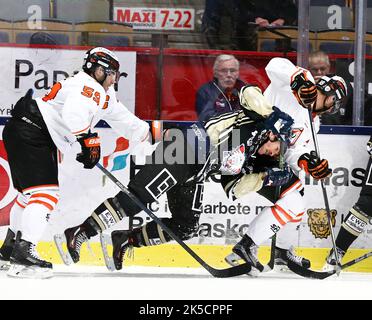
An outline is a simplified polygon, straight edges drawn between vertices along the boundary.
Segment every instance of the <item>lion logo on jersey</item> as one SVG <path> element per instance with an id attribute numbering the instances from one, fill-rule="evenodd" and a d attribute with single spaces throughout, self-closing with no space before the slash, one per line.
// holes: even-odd
<path id="1" fill-rule="evenodd" d="M 310 230 L 315 237 L 315 238 L 324 239 L 328 238 L 331 232 L 329 226 L 328 222 L 327 213 L 325 209 L 309 209 L 307 210 L 308 218 L 308 223 Z M 331 215 L 331 219 L 332 225 L 334 228 L 336 222 L 335 218 L 337 214 L 337 210 L 332 210 L 330 211 Z"/>

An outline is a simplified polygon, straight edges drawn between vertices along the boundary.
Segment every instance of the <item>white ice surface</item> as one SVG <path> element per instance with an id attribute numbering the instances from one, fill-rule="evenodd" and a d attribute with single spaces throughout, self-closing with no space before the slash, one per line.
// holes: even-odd
<path id="1" fill-rule="evenodd" d="M 242 300 L 281 299 L 287 300 L 296 299 L 372 299 L 372 274 L 350 273 L 342 272 L 339 277 L 333 276 L 324 280 L 315 280 L 305 279 L 291 273 L 272 272 L 263 274 L 258 278 L 243 276 L 232 278 L 219 279 L 211 277 L 204 269 L 194 268 L 181 269 L 174 268 L 126 267 L 122 272 L 109 272 L 103 267 L 77 266 L 64 266 L 56 265 L 54 278 L 42 280 L 8 278 L 5 271 L 0 273 L 0 299 L 93 299 L 150 300 Z"/>

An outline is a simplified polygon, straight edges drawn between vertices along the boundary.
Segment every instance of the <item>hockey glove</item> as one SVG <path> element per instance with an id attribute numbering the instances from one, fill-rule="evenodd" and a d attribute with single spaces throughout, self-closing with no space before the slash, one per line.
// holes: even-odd
<path id="1" fill-rule="evenodd" d="M 278 168 L 273 168 L 268 170 L 264 179 L 263 186 L 280 186 L 284 185 L 289 182 L 289 181 L 292 177 L 293 174 L 291 170 L 287 167 L 282 170 Z"/>
<path id="2" fill-rule="evenodd" d="M 292 117 L 286 113 L 281 111 L 280 109 L 274 106 L 273 107 L 273 111 L 265 121 L 265 128 L 270 131 L 275 135 L 279 137 L 281 141 L 285 141 L 285 142 L 289 140 L 291 132 L 291 127 L 294 121 Z"/>
<path id="3" fill-rule="evenodd" d="M 367 143 L 367 151 L 372 158 L 372 136 L 371 136 L 369 141 Z"/>
<path id="4" fill-rule="evenodd" d="M 236 175 L 240 173 L 245 162 L 245 148 L 244 144 L 243 144 L 230 151 L 224 152 L 223 157 L 222 163 L 221 164 L 220 169 L 219 169 L 222 175 Z"/>
<path id="5" fill-rule="evenodd" d="M 313 104 L 316 102 L 317 96 L 317 89 L 315 84 L 311 81 L 307 79 L 305 74 L 303 73 L 299 73 L 301 74 L 296 75 L 294 79 L 292 81 L 290 85 L 293 93 L 297 100 L 301 106 L 307 109 L 311 109 Z"/>
<path id="6" fill-rule="evenodd" d="M 310 154 L 306 153 L 300 156 L 298 163 L 299 167 L 303 169 L 306 173 L 311 175 L 314 179 L 319 180 L 327 178 L 327 177 L 331 176 L 332 172 L 332 171 L 329 167 L 328 161 L 325 159 L 320 159 L 317 155 L 315 151 L 311 151 Z"/>
<path id="7" fill-rule="evenodd" d="M 81 153 L 77 154 L 76 160 L 84 164 L 84 168 L 91 169 L 99 162 L 101 150 L 100 149 L 100 139 L 97 133 L 91 133 L 90 131 L 86 134 L 78 135 L 77 140 L 80 144 L 82 149 Z"/>

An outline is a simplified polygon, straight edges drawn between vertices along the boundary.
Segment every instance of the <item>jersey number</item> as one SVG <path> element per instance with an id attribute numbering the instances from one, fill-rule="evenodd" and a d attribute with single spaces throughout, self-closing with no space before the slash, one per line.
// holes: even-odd
<path id="1" fill-rule="evenodd" d="M 95 92 L 93 88 L 86 86 L 84 86 L 82 91 L 81 94 L 86 97 L 91 98 L 92 98 L 94 102 L 98 105 L 100 104 L 100 93 L 96 91 Z M 110 96 L 106 95 L 106 99 L 104 105 L 103 104 L 103 109 L 106 109 L 108 106 L 109 97 Z"/>

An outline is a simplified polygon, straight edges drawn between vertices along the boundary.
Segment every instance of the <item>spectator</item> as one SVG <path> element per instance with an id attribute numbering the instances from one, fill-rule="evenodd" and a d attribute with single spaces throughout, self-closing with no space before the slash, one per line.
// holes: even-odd
<path id="1" fill-rule="evenodd" d="M 243 81 L 239 79 L 239 61 L 232 55 L 223 54 L 216 57 L 213 68 L 214 79 L 200 87 L 196 95 L 196 110 L 200 121 L 205 121 L 215 115 L 233 111 L 240 109 L 239 92 L 241 88 L 246 84 Z"/>
<path id="2" fill-rule="evenodd" d="M 330 74 L 330 63 L 328 55 L 325 52 L 321 51 L 315 51 L 311 53 L 310 53 L 308 58 L 309 60 L 309 70 L 313 76 L 315 81 L 316 81 L 317 83 L 321 76 L 328 75 Z"/>
<path id="3" fill-rule="evenodd" d="M 234 0 L 230 1 L 218 0 L 206 0 L 205 5 L 205 9 L 202 21 L 202 32 L 210 48 L 215 49 L 223 49 L 253 51 L 257 51 L 257 26 L 265 27 L 272 26 L 293 25 L 296 21 L 296 7 L 293 1 L 289 0 L 285 0 L 276 2 L 264 0 Z"/>
<path id="4" fill-rule="evenodd" d="M 254 22 L 261 27 L 278 27 L 286 25 L 295 25 L 297 22 L 297 9 L 294 1 L 289 0 L 279 1 L 258 0 L 252 1 L 254 4 Z"/>
<path id="5" fill-rule="evenodd" d="M 346 99 L 342 106 L 334 113 L 323 113 L 320 117 L 321 124 L 326 125 L 351 125 L 352 123 L 353 100 L 352 95 L 352 88 L 350 84 L 351 83 L 347 83 L 347 90 L 348 94 Z M 330 73 L 330 67 L 331 67 L 328 55 L 322 51 L 316 51 L 309 54 L 309 70 L 317 83 L 322 76 L 333 76 L 334 74 Z"/>

